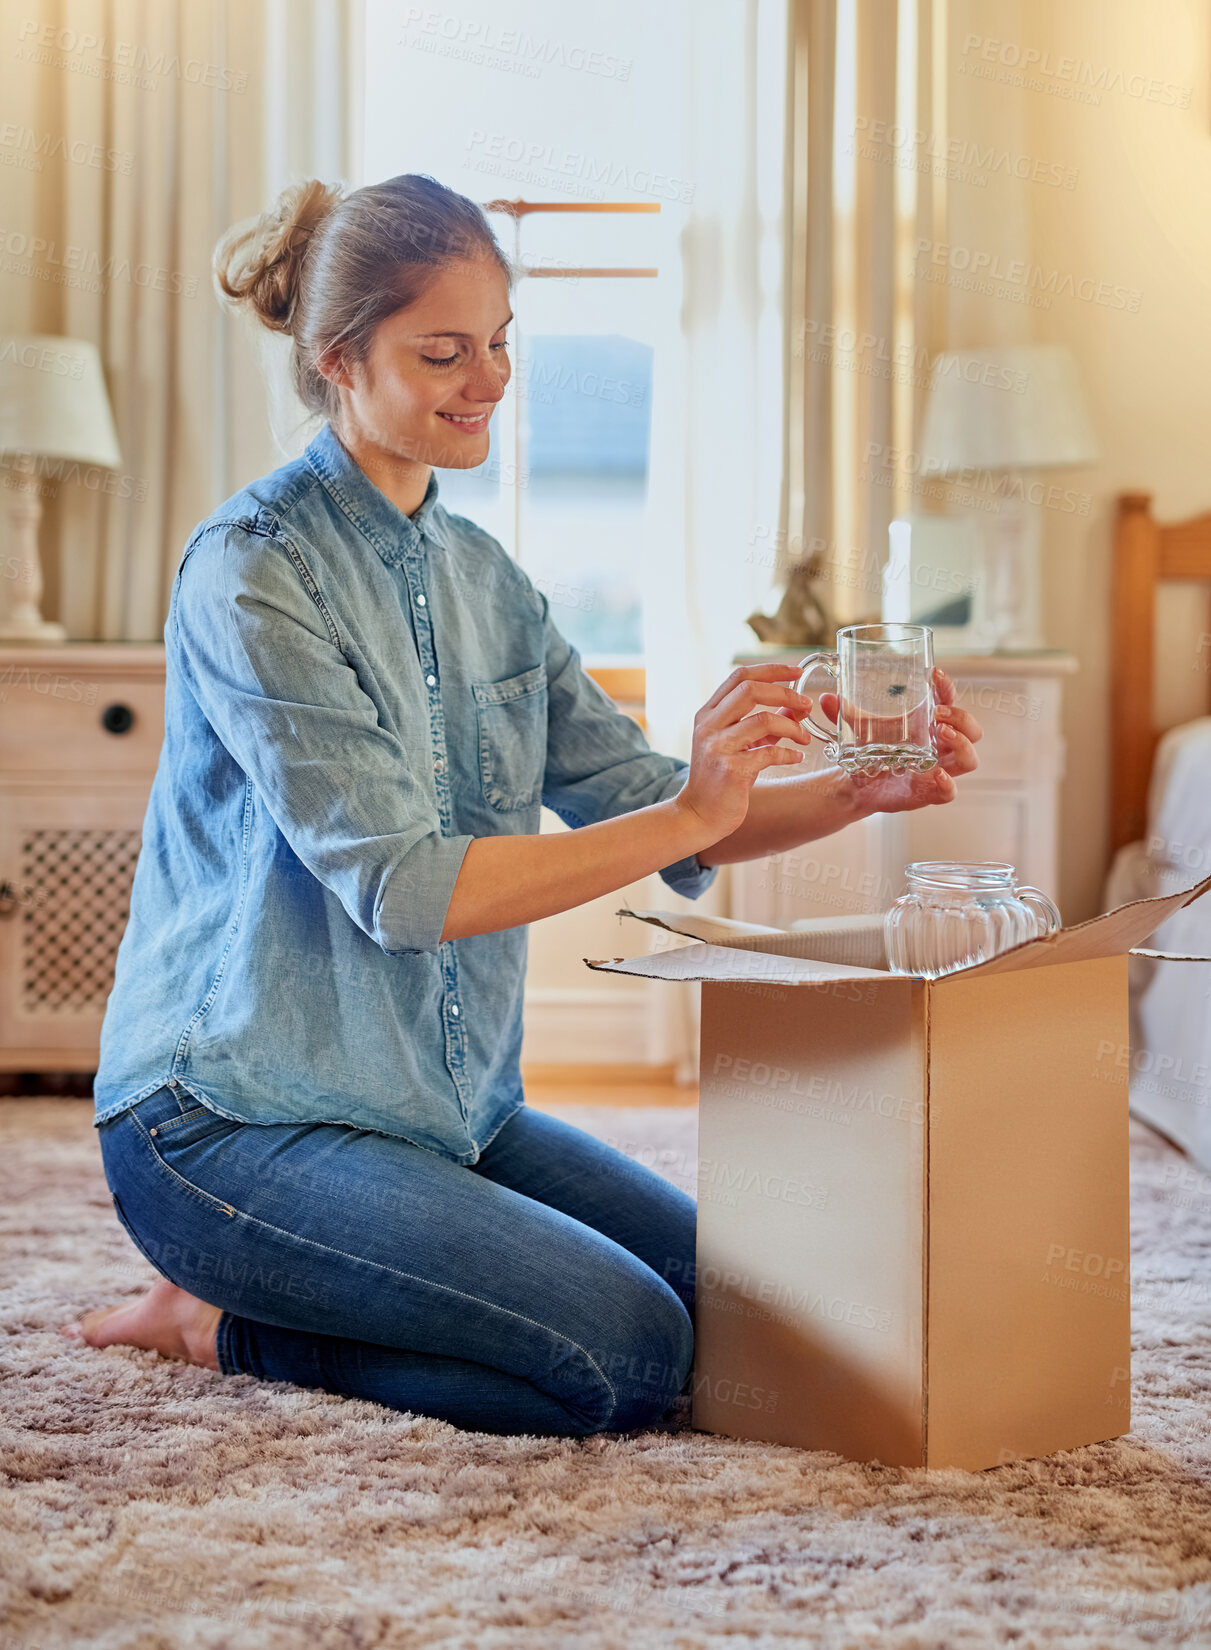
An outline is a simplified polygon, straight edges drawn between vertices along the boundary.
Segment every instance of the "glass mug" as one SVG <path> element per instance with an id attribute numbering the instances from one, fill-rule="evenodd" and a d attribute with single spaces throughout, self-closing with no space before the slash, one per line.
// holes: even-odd
<path id="1" fill-rule="evenodd" d="M 826 742 L 825 757 L 850 773 L 929 771 L 938 761 L 934 720 L 933 631 L 927 626 L 890 623 L 849 626 L 838 630 L 836 651 L 812 653 L 801 660 L 797 691 L 803 693 L 810 675 L 823 669 L 836 681 L 839 704 L 837 728 L 820 727 L 810 714 L 801 723 L 813 736 Z"/>
<path id="2" fill-rule="evenodd" d="M 926 861 L 909 864 L 905 869 L 908 890 L 885 915 L 884 938 L 891 973 L 933 977 L 983 961 L 1026 941 L 1044 936 L 1061 928 L 1061 915 L 1053 902 L 1037 888 L 1017 884 L 1015 867 L 1003 862 Z"/>

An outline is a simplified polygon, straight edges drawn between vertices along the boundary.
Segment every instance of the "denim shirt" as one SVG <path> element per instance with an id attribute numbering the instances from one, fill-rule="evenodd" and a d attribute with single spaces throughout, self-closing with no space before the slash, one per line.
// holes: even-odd
<path id="1" fill-rule="evenodd" d="M 539 832 L 542 803 L 573 827 L 618 816 L 677 794 L 688 764 L 651 751 L 641 731 L 584 672 L 578 654 L 553 623 L 546 598 L 492 536 L 440 506 L 435 476 L 418 511 L 407 517 L 368 479 L 326 424 L 301 457 L 238 492 L 193 531 L 174 580 L 166 622 L 166 727 L 103 1028 L 95 1092 L 98 1125 L 166 1084 L 222 1115 L 251 1123 L 330 1121 L 398 1136 L 469 1165 L 524 1100 L 519 1065 L 528 928 L 523 926 L 442 943 L 441 931 L 462 859 L 474 837 Z M 674 891 L 696 898 L 716 876 L 690 855 L 659 873 Z"/>

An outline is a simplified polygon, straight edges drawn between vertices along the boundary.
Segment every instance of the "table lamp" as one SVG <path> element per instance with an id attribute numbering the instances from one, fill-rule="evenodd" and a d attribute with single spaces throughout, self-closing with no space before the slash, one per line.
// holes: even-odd
<path id="1" fill-rule="evenodd" d="M 0 336 L 0 453 L 8 457 L 13 486 L 10 508 L 11 542 L 0 598 L 0 640 L 43 643 L 66 640 L 65 627 L 41 617 L 42 576 L 37 541 L 42 509 L 37 459 L 51 458 L 115 469 L 121 459 L 98 350 L 90 342 L 53 335 Z"/>
<path id="2" fill-rule="evenodd" d="M 1079 382 L 1075 361 L 1066 348 L 1050 345 L 1017 345 L 944 353 L 934 363 L 921 447 L 922 472 L 947 477 L 979 471 L 1002 475 L 1021 473 L 1021 483 L 999 498 L 996 513 L 982 517 L 989 616 L 996 648 L 1042 648 L 1040 585 L 1041 505 L 1044 489 L 1031 474 L 1039 469 L 1077 467 L 1096 462 L 1100 456 Z M 1073 496 L 1059 490 L 1059 509 Z"/>

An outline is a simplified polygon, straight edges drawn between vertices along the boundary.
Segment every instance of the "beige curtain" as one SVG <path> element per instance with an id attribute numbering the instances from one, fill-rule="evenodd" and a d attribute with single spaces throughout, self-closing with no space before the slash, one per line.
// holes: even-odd
<path id="1" fill-rule="evenodd" d="M 4 254 L 0 259 L 0 330 L 91 339 L 101 351 L 122 454 L 111 494 L 70 475 L 47 483 L 40 543 L 47 582 L 43 612 L 64 622 L 72 639 L 159 640 L 176 565 L 192 527 L 240 485 L 283 461 L 273 437 L 259 351 L 244 322 L 224 315 L 214 295 L 208 266 L 215 241 L 229 224 L 256 213 L 292 178 L 311 175 L 350 180 L 355 168 L 351 88 L 360 56 L 357 0 L 72 0 L 21 6 L 5 0 L 3 33 L 19 50 L 0 54 L 0 101 L 19 131 L 26 164 L 2 169 Z"/>
<path id="2" fill-rule="evenodd" d="M 945 42 L 945 0 L 789 0 L 786 202 L 787 239 L 784 510 L 781 571 L 823 549 L 832 573 L 826 592 L 840 622 L 877 612 L 889 521 L 911 503 L 911 456 L 928 386 L 929 362 L 945 339 L 944 288 L 914 281 L 913 256 L 916 237 L 938 237 L 946 216 L 944 76 L 936 68 L 935 53 Z"/>

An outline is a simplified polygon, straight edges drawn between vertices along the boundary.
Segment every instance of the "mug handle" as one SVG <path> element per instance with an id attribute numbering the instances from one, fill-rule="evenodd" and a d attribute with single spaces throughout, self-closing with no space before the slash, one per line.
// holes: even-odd
<path id="1" fill-rule="evenodd" d="M 1062 928 L 1062 919 L 1058 908 L 1050 898 L 1039 890 L 1029 885 L 1021 885 L 1015 889 L 1015 894 L 1036 917 L 1040 925 L 1040 938 Z"/>
<path id="2" fill-rule="evenodd" d="M 822 669 L 839 684 L 839 657 L 836 652 L 820 651 L 808 655 L 799 661 L 800 675 L 796 685 L 796 691 L 803 694 L 805 682 L 814 669 Z M 839 730 L 820 727 L 813 719 L 813 715 L 810 711 L 807 716 L 801 719 L 801 723 L 811 735 L 824 742 L 835 744 L 840 740 Z"/>

